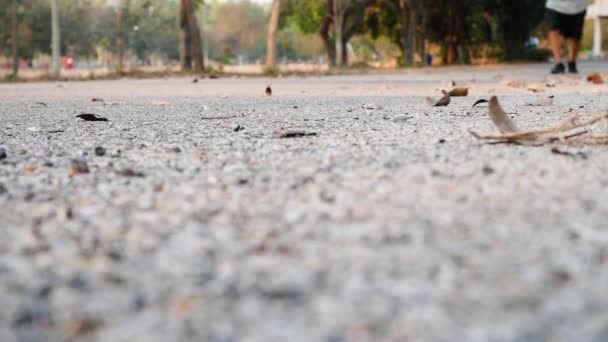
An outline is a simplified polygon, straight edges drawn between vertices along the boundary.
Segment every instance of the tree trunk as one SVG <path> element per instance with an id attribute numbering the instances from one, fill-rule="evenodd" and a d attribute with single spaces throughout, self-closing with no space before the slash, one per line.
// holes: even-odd
<path id="1" fill-rule="evenodd" d="M 276 67 L 276 36 L 278 28 L 279 19 L 280 13 L 281 0 L 273 0 L 271 13 L 268 26 L 267 41 L 266 69 L 271 70 Z"/>
<path id="2" fill-rule="evenodd" d="M 190 33 L 187 16 L 187 7 L 186 0 L 181 0 L 179 8 L 179 45 L 180 65 L 182 71 L 191 70 L 192 68 L 192 63 L 190 51 Z"/>
<path id="3" fill-rule="evenodd" d="M 205 68 L 204 64 L 203 53 L 202 38 L 201 40 L 200 29 L 196 17 L 195 7 L 192 0 L 182 0 L 186 2 L 185 3 L 186 14 L 191 41 L 191 45 L 193 68 L 194 72 L 203 72 Z"/>
<path id="4" fill-rule="evenodd" d="M 57 78 L 60 74 L 61 65 L 60 42 L 60 33 L 59 12 L 58 7 L 57 0 L 51 0 L 52 24 L 52 63 L 51 76 Z"/>
<path id="5" fill-rule="evenodd" d="M 117 11 L 116 21 L 117 37 L 116 45 L 117 53 L 117 57 L 118 59 L 117 64 L 117 68 L 118 72 L 123 72 L 124 53 L 123 30 L 123 26 L 122 19 L 123 12 L 122 6 L 121 4 Z"/>
<path id="6" fill-rule="evenodd" d="M 409 13 L 408 31 L 406 39 L 406 59 L 405 61 L 407 65 L 414 65 L 414 56 L 416 45 L 416 36 L 418 24 L 418 13 L 415 8 L 416 7 L 411 7 Z"/>
<path id="7" fill-rule="evenodd" d="M 335 53 L 335 45 L 331 43 L 330 38 L 329 32 L 333 22 L 333 0 L 328 0 L 327 12 L 325 17 L 320 27 L 319 34 L 325 48 L 327 55 L 329 67 L 331 68 L 335 67 L 336 54 Z"/>
<path id="8" fill-rule="evenodd" d="M 12 51 L 12 76 L 17 78 L 19 69 L 18 42 L 18 32 L 17 9 L 17 0 L 12 0 L 11 8 L 11 12 L 12 24 L 11 23 L 12 31 L 11 37 Z"/>
<path id="9" fill-rule="evenodd" d="M 410 18 L 408 5 L 406 0 L 399 0 L 399 8 L 401 12 L 401 39 L 402 61 L 402 65 L 408 65 L 408 39 L 409 33 L 408 31 L 410 26 L 409 23 Z"/>
<path id="10" fill-rule="evenodd" d="M 340 68 L 343 64 L 343 49 L 344 45 L 343 38 L 344 12 L 342 4 L 342 0 L 334 0 L 334 16 L 335 52 L 335 66 Z"/>

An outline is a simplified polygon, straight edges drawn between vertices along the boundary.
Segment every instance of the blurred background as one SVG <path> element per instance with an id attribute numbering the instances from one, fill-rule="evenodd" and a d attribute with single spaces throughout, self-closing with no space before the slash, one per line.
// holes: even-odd
<path id="1" fill-rule="evenodd" d="M 419 66 L 465 64 L 493 64 L 503 62 L 548 61 L 550 57 L 543 20 L 545 9 L 545 0 L 260 0 L 256 1 L 182 0 L 0 0 L 0 76 L 4 79 L 54 77 L 94 78 L 119 74 L 147 74 L 182 72 L 199 72 L 269 74 L 284 72 L 322 72 L 334 68 L 393 68 Z M 608 29 L 601 20 L 604 15 L 603 5 L 608 11 L 608 1 L 590 1 L 583 48 L 583 58 L 602 58 L 603 31 Z"/>

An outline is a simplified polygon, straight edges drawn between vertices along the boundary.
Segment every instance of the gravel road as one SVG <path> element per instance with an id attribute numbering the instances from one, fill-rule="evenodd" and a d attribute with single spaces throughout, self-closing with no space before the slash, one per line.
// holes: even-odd
<path id="1" fill-rule="evenodd" d="M 0 93 L 0 341 L 330 341 L 608 341 L 608 154 L 605 146 L 559 146 L 571 155 L 551 154 L 551 146 L 489 145 L 474 140 L 466 130 L 494 131 L 484 106 L 472 108 L 473 101 L 496 93 L 517 124 L 525 129 L 554 125 L 574 112 L 589 114 L 606 112 L 608 86 L 587 84 L 582 76 L 546 77 L 547 64 L 486 68 L 452 68 L 369 75 L 270 79 L 250 78 L 201 79 L 197 84 L 187 78 L 78 82 L 1 84 Z M 436 96 L 452 81 L 472 87 L 469 97 L 453 98 L 449 107 L 428 108 L 423 97 Z M 510 82 L 549 84 L 543 93 L 506 85 Z M 527 102 L 556 94 L 554 106 L 528 108 Z M 75 117 L 85 112 L 108 118 L 108 122 L 87 122 Z M 583 72 L 606 71 L 608 63 L 582 64 Z M 275 132 L 307 133 L 304 137 L 282 138 Z M 261 96 L 269 83 L 274 96 Z"/>

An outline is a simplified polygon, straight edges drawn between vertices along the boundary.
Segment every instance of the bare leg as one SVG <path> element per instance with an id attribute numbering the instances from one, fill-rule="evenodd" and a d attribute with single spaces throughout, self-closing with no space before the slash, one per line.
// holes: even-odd
<path id="1" fill-rule="evenodd" d="M 579 39 L 569 39 L 570 44 L 569 45 L 569 57 L 568 61 L 571 62 L 576 62 L 580 50 L 581 44 L 581 40 Z"/>
<path id="2" fill-rule="evenodd" d="M 555 30 L 551 30 L 549 34 L 550 41 L 553 53 L 554 60 L 556 64 L 558 64 L 562 62 L 561 53 L 561 47 L 563 40 L 563 38 L 560 32 Z M 579 48 L 580 46 L 580 41 L 579 43 Z"/>

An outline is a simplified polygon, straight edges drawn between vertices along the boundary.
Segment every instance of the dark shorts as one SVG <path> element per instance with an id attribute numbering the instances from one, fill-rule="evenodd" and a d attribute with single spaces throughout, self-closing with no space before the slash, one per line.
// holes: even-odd
<path id="1" fill-rule="evenodd" d="M 561 13 L 551 9 L 547 9 L 545 19 L 549 30 L 555 30 L 560 32 L 563 36 L 567 38 L 576 39 L 581 40 L 583 33 L 583 28 L 586 12 L 587 11 L 582 12 L 582 13 L 570 15 Z"/>

